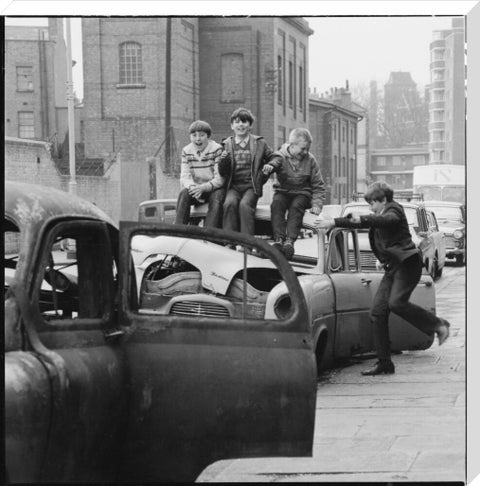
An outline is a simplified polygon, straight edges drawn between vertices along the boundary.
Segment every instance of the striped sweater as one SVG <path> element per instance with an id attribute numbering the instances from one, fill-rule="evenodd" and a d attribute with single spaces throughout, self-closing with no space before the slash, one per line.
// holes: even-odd
<path id="1" fill-rule="evenodd" d="M 222 146 L 210 139 L 205 149 L 199 155 L 197 149 L 193 143 L 189 144 L 182 149 L 181 160 L 181 166 L 180 183 L 182 188 L 187 188 L 194 184 L 204 184 L 204 192 L 210 192 L 223 186 L 224 182 L 224 178 L 218 173 L 218 164 L 222 151 Z"/>

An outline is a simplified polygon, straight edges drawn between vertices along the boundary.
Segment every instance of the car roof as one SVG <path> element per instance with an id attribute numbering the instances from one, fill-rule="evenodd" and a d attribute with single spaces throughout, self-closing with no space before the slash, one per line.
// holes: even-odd
<path id="1" fill-rule="evenodd" d="M 455 207 L 459 207 L 464 206 L 464 204 L 460 202 L 451 201 L 431 200 L 426 200 L 428 201 L 424 201 L 424 205 L 428 207 L 431 206 L 438 206 Z"/>
<path id="2" fill-rule="evenodd" d="M 103 211 L 94 204 L 75 195 L 51 187 L 18 182 L 5 181 L 5 198 L 4 205 L 6 217 L 21 227 L 33 227 L 40 228 L 53 219 L 60 219 L 64 217 L 72 217 L 92 219 L 103 221 L 117 227 L 114 221 Z"/>
<path id="3" fill-rule="evenodd" d="M 423 207 L 426 205 L 422 202 L 412 202 L 396 201 L 396 202 L 404 207 L 411 208 L 416 208 Z M 370 204 L 365 201 L 354 201 L 349 203 L 344 204 L 344 208 L 348 207 L 357 206 L 365 206 L 366 208 Z"/>

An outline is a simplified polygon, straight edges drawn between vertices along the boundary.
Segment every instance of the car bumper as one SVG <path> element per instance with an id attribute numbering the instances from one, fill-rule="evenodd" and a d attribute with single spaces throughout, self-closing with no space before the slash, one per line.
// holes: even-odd
<path id="1" fill-rule="evenodd" d="M 446 252 L 446 257 L 449 258 L 453 258 L 456 256 L 465 254 L 465 249 L 455 248 L 453 249 L 447 249 Z"/>

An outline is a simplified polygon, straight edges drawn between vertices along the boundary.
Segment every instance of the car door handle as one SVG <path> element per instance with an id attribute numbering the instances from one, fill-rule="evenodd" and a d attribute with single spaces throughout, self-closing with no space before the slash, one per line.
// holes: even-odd
<path id="1" fill-rule="evenodd" d="M 125 334 L 125 331 L 121 329 L 115 329 L 104 333 L 105 339 L 107 341 L 111 341 L 119 338 Z"/>
<path id="2" fill-rule="evenodd" d="M 369 279 L 362 278 L 361 280 L 361 284 L 364 286 L 368 286 L 372 281 L 373 280 Z"/>

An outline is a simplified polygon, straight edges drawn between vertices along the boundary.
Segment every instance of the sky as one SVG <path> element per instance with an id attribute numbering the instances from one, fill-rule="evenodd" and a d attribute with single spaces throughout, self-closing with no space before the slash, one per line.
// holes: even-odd
<path id="1" fill-rule="evenodd" d="M 345 80 L 349 81 L 350 89 L 361 83 L 367 87 L 371 79 L 377 80 L 379 88 L 383 87 L 392 71 L 409 71 L 421 92 L 430 79 L 429 65 L 430 61 L 429 45 L 432 39 L 432 31 L 451 28 L 451 17 L 439 16 L 403 16 L 399 17 L 387 16 L 381 17 L 363 16 L 317 17 L 305 17 L 314 33 L 309 39 L 309 85 L 311 89 L 316 88 L 319 93 L 325 92 L 331 88 L 345 86 Z M 81 38 L 81 21 L 79 17 L 71 19 L 72 47 L 72 59 L 76 61 L 73 71 L 74 90 L 78 98 L 83 99 L 82 51 Z M 6 25 L 46 25 L 46 18 L 28 18 L 6 18 Z"/>
<path id="2" fill-rule="evenodd" d="M 309 83 L 311 88 L 317 88 L 317 92 L 322 93 L 333 87 L 344 87 L 347 79 L 351 88 L 356 84 L 369 84 L 370 80 L 376 80 L 380 89 L 387 82 L 391 71 L 403 71 L 410 72 L 419 89 L 423 90 L 424 86 L 430 82 L 430 53 L 429 48 L 433 31 L 451 28 L 451 17 L 430 16 L 426 17 L 416 16 L 389 17 L 353 16 L 351 17 L 310 17 L 306 18 L 310 26 L 315 32 L 309 39 Z"/>

